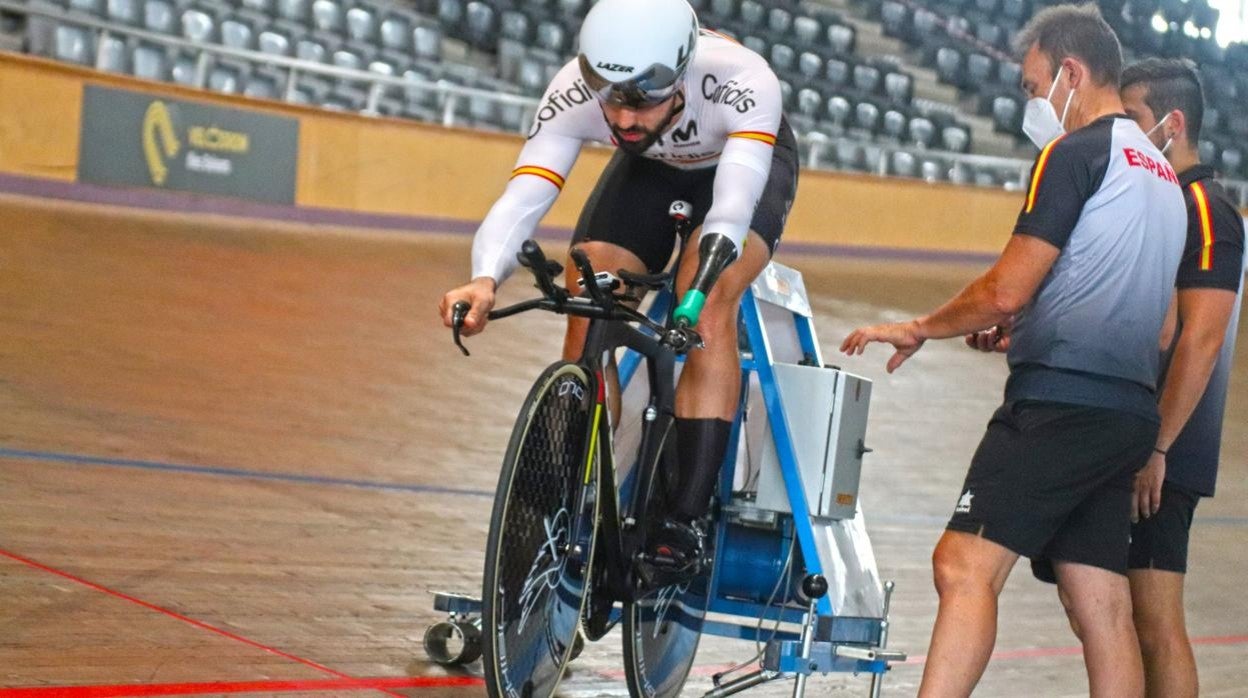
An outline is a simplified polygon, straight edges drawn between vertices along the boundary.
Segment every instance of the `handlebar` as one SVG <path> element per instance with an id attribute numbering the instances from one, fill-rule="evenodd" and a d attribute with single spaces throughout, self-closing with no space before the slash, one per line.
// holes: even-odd
<path id="1" fill-rule="evenodd" d="M 595 272 L 587 255 L 578 248 L 573 247 L 569 254 L 585 282 L 586 295 L 574 296 L 554 281 L 554 276 L 562 272 L 562 265 L 546 258 L 539 245 L 534 240 L 525 240 L 517 257 L 520 264 L 531 271 L 542 296 L 488 312 L 488 319 L 497 320 L 534 309 L 538 309 L 585 318 L 632 323 L 636 323 L 653 331 L 665 345 L 680 355 L 703 345 L 700 336 L 688 325 L 682 322 L 673 327 L 664 327 L 628 305 L 616 301 L 631 300 L 628 296 L 618 296 L 595 283 Z M 452 333 L 455 344 L 466 356 L 471 355 L 462 343 L 460 333 L 470 306 L 466 301 L 459 301 L 452 306 Z M 635 277 L 646 287 L 654 288 L 655 277 Z M 622 275 L 625 283 L 631 286 L 631 275 Z"/>

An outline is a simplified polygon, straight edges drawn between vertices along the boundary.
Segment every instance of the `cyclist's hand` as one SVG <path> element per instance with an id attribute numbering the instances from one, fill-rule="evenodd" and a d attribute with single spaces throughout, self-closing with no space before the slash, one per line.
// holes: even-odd
<path id="1" fill-rule="evenodd" d="M 919 333 L 917 320 L 908 322 L 885 324 L 862 328 L 853 331 L 844 341 L 841 346 L 841 351 L 849 355 L 862 354 L 869 343 L 876 342 L 890 343 L 896 350 L 887 365 L 887 372 L 892 373 L 910 357 L 920 349 L 926 340 Z"/>
<path id="2" fill-rule="evenodd" d="M 480 277 L 464 285 L 447 292 L 440 302 L 439 311 L 446 327 L 452 327 L 452 309 L 456 302 L 461 301 L 469 303 L 471 307 L 465 318 L 461 334 L 465 336 L 475 335 L 483 330 L 488 320 L 488 313 L 494 307 L 496 282 L 490 277 Z"/>

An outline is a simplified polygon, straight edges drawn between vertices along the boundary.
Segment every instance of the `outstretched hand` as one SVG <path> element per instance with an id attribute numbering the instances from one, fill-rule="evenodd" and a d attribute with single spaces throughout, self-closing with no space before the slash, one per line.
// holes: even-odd
<path id="1" fill-rule="evenodd" d="M 861 355 L 869 343 L 876 342 L 889 343 L 897 350 L 887 363 L 887 372 L 892 373 L 921 348 L 926 340 L 920 334 L 917 321 L 877 325 L 853 330 L 841 345 L 841 351 L 848 355 Z"/>

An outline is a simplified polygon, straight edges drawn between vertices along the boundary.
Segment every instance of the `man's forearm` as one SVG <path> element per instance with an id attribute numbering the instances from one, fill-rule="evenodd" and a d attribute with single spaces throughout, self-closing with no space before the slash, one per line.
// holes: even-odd
<path id="1" fill-rule="evenodd" d="M 1216 334 L 1210 338 L 1184 328 L 1172 357 L 1159 404 L 1162 421 L 1156 444 L 1157 449 L 1166 451 L 1181 432 L 1204 393 L 1220 352 L 1223 334 Z"/>
<path id="2" fill-rule="evenodd" d="M 961 336 L 989 328 L 1009 320 L 1017 310 L 1001 302 L 990 272 L 981 276 L 966 287 L 956 296 L 929 315 L 916 320 L 921 339 L 941 339 Z"/>

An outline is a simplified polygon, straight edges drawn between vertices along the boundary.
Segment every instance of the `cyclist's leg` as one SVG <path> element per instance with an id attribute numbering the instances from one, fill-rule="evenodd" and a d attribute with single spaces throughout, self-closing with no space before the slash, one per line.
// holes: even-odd
<path id="1" fill-rule="evenodd" d="M 594 240 L 583 240 L 572 243 L 586 253 L 595 270 L 616 273 L 622 268 L 635 273 L 646 273 L 647 269 L 646 264 L 632 251 L 614 243 Z M 584 318 L 569 317 L 563 351 L 563 359 L 573 362 L 580 357 L 589 321 Z M 569 256 L 565 263 L 565 286 L 574 292 L 579 288 L 575 285 L 581 275 Z"/>
<path id="2" fill-rule="evenodd" d="M 711 290 L 697 327 L 707 347 L 689 354 L 676 396 L 678 460 L 680 464 L 681 498 L 676 504 L 674 513 L 678 519 L 693 520 L 705 516 L 727 449 L 729 437 L 739 398 L 740 380 L 737 334 L 737 319 L 740 300 L 748 286 L 766 266 L 780 239 L 796 192 L 798 167 L 795 139 L 787 123 L 782 122 L 774 151 L 768 182 L 756 209 L 745 244 L 738 259 L 728 267 Z M 686 254 L 678 274 L 678 288 L 682 294 L 691 282 L 699 263 L 698 254 Z M 687 250 L 698 250 L 699 230 L 688 244 Z"/>
<path id="3" fill-rule="evenodd" d="M 693 520 L 705 515 L 726 451 L 732 424 L 739 402 L 741 373 L 738 345 L 738 308 L 745 291 L 770 260 L 771 248 L 758 233 L 751 231 L 739 258 L 725 270 L 708 297 L 697 327 L 706 347 L 689 353 L 676 393 L 677 441 L 681 474 L 680 498 L 675 504 L 675 513 L 680 519 Z M 678 287 L 682 292 L 690 283 L 698 265 L 697 255 L 686 255 L 678 275 Z M 698 245 L 696 232 L 689 244 Z"/>

